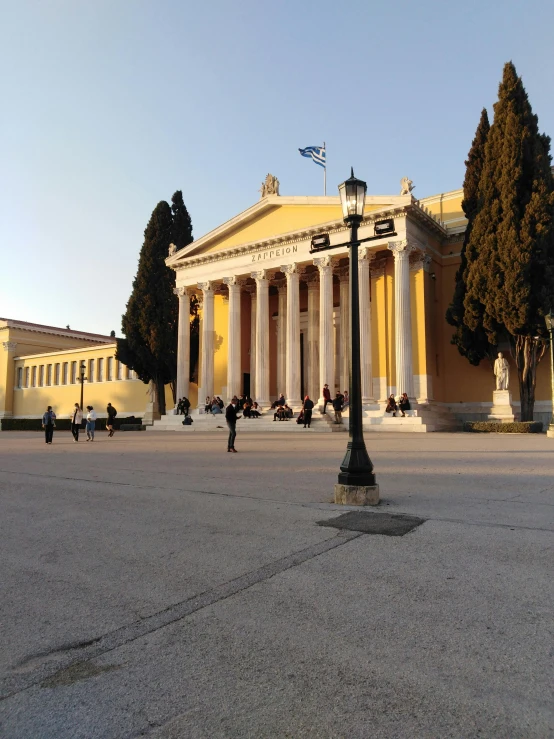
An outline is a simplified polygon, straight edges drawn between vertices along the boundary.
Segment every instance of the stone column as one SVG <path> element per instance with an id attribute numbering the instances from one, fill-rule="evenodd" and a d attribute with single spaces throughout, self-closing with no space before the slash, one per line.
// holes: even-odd
<path id="1" fill-rule="evenodd" d="M 287 280 L 278 280 L 274 282 L 278 289 L 278 307 L 277 330 L 277 392 L 286 394 L 286 373 L 287 351 L 286 345 L 287 327 L 287 292 L 286 288 L 287 284 Z"/>
<path id="2" fill-rule="evenodd" d="M 339 377 L 340 391 L 349 390 L 349 266 L 344 267 L 340 267 L 336 272 L 339 278 L 340 286 L 340 314 L 339 337 L 340 342 L 339 357 Z"/>
<path id="3" fill-rule="evenodd" d="M 255 395 L 256 359 L 256 308 L 257 302 L 256 289 L 256 285 L 247 285 L 245 288 L 251 297 L 251 310 L 250 333 L 250 389 L 249 393 L 251 397 Z"/>
<path id="4" fill-rule="evenodd" d="M 223 278 L 223 283 L 227 285 L 229 294 L 228 315 L 228 349 L 227 372 L 227 396 L 229 401 L 235 396 L 239 397 L 241 392 L 241 292 L 242 282 L 234 276 Z"/>
<path id="5" fill-rule="evenodd" d="M 256 329 L 256 387 L 254 399 L 265 409 L 270 405 L 269 390 L 269 373 L 270 369 L 269 356 L 269 283 L 266 270 L 262 270 L 251 273 L 256 282 L 257 294 Z"/>
<path id="6" fill-rule="evenodd" d="M 370 263 L 375 259 L 375 252 L 371 252 L 367 247 L 361 247 L 358 254 L 359 294 L 360 328 L 361 385 L 362 399 L 362 406 L 374 403 L 372 368 L 372 343 L 371 320 L 370 283 Z"/>
<path id="7" fill-rule="evenodd" d="M 6 354 L 3 366 L 0 359 L 0 368 L 2 368 L 2 376 L 0 376 L 0 385 L 5 388 L 4 398 L 0 394 L 0 418 L 7 418 L 12 417 L 13 413 L 14 387 L 16 381 L 15 374 L 15 360 L 17 343 L 13 341 L 4 341 L 2 344 L 3 349 Z"/>
<path id="8" fill-rule="evenodd" d="M 289 407 L 297 407 L 301 405 L 300 390 L 300 315 L 299 292 L 299 273 L 297 263 L 281 266 L 281 271 L 285 273 L 287 280 L 286 347 L 286 397 Z"/>
<path id="9" fill-rule="evenodd" d="M 172 291 L 178 296 L 179 302 L 178 327 L 177 371 L 176 386 L 176 391 L 177 401 L 182 398 L 189 396 L 190 384 L 190 302 L 191 291 L 190 288 L 184 287 L 177 287 Z"/>
<path id="10" fill-rule="evenodd" d="M 315 403 L 319 397 L 319 319 L 319 274 L 316 272 L 304 276 L 308 286 L 308 319 L 307 342 L 307 390 L 310 397 Z"/>
<path id="11" fill-rule="evenodd" d="M 203 407 L 205 398 L 207 396 L 213 397 L 214 393 L 214 297 L 213 282 L 198 283 L 198 287 L 202 290 L 203 298 L 202 353 L 201 378 L 201 384 L 203 396 L 198 398 L 199 407 Z"/>
<path id="12" fill-rule="evenodd" d="M 410 274 L 409 254 L 417 248 L 405 239 L 395 242 L 388 242 L 388 249 L 392 251 L 394 256 L 394 283 L 395 305 L 395 348 L 396 370 L 396 394 L 406 392 L 409 398 L 415 401 L 414 392 L 412 354 L 412 341 L 410 295 Z"/>
<path id="13" fill-rule="evenodd" d="M 332 262 L 329 256 L 313 259 L 314 264 L 318 267 L 320 276 L 320 319 L 319 338 L 320 360 L 319 365 L 320 369 L 319 376 L 319 404 L 323 407 L 323 398 L 321 394 L 324 384 L 328 384 L 332 398 L 335 392 L 334 358 L 333 288 Z"/>

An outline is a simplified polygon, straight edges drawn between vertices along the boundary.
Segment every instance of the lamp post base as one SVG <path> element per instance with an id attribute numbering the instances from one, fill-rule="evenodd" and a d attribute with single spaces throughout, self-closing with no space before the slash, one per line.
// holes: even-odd
<path id="1" fill-rule="evenodd" d="M 356 506 L 379 505 L 379 485 L 348 485 L 337 483 L 334 487 L 334 498 L 335 504 Z"/>
<path id="2" fill-rule="evenodd" d="M 548 428 L 547 431 L 547 437 L 554 438 L 554 423 L 551 423 Z"/>

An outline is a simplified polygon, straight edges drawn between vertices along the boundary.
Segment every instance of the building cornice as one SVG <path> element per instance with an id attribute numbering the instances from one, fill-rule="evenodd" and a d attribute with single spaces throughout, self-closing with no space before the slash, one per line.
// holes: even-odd
<path id="1" fill-rule="evenodd" d="M 318 234 L 324 232 L 330 235 L 349 232 L 349 227 L 341 219 L 304 228 L 257 241 L 250 242 L 219 251 L 189 257 L 183 259 L 182 254 L 179 262 L 170 264 L 170 260 L 166 260 L 166 264 L 176 271 L 185 268 L 215 262 L 242 255 L 252 254 L 275 246 L 284 247 L 309 239 Z M 401 217 L 406 215 L 411 205 L 405 204 L 368 212 L 364 217 L 361 227 L 366 226 L 387 216 L 396 217 Z M 424 217 L 433 221 L 432 217 Z M 446 233 L 443 228 L 442 234 Z"/>
<path id="2" fill-rule="evenodd" d="M 85 341 L 94 341 L 100 344 L 113 341 L 113 337 L 83 332 L 37 324 L 30 323 L 13 319 L 0 318 L 0 330 L 10 329 L 14 329 L 49 335 L 60 336 Z"/>
<path id="3" fill-rule="evenodd" d="M 15 357 L 15 361 L 24 360 L 33 360 L 50 357 L 73 354 L 82 354 L 86 352 L 90 352 L 104 350 L 114 350 L 118 347 L 116 343 L 112 342 L 113 343 L 100 344 L 84 347 L 78 347 L 70 349 L 66 349 L 44 353 L 23 355 Z"/>

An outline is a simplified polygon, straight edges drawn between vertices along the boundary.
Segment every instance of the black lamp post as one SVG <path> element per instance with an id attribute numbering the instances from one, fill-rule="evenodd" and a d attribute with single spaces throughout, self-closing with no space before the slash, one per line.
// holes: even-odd
<path id="1" fill-rule="evenodd" d="M 367 451 L 363 437 L 361 385 L 360 338 L 358 254 L 358 229 L 363 217 L 367 184 L 355 177 L 352 169 L 350 178 L 339 186 L 339 190 L 344 220 L 351 228 L 349 251 L 350 276 L 349 283 L 350 314 L 349 319 L 349 391 L 350 395 L 349 436 L 346 453 L 341 465 L 338 480 L 339 485 L 360 486 L 375 486 L 376 482 L 372 464 Z"/>
<path id="2" fill-rule="evenodd" d="M 551 308 L 549 312 L 545 317 L 546 327 L 549 333 L 550 337 L 551 372 L 551 386 L 552 408 L 552 415 L 550 424 L 546 434 L 550 437 L 554 437 L 554 343 L 553 345 L 554 337 L 554 315 Z"/>
<path id="3" fill-rule="evenodd" d="M 80 405 L 81 411 L 83 410 L 84 394 L 84 383 L 87 379 L 85 376 L 86 366 L 84 361 L 82 361 L 79 368 L 80 370 L 80 374 L 78 380 L 81 384 Z"/>

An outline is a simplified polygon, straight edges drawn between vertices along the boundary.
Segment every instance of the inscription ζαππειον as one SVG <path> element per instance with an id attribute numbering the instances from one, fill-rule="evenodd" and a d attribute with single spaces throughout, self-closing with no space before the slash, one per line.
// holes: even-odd
<path id="1" fill-rule="evenodd" d="M 295 253 L 299 250 L 297 245 L 286 247 L 280 247 L 279 249 L 269 250 L 252 255 L 252 262 L 262 261 L 266 259 L 278 258 L 291 254 Z"/>

